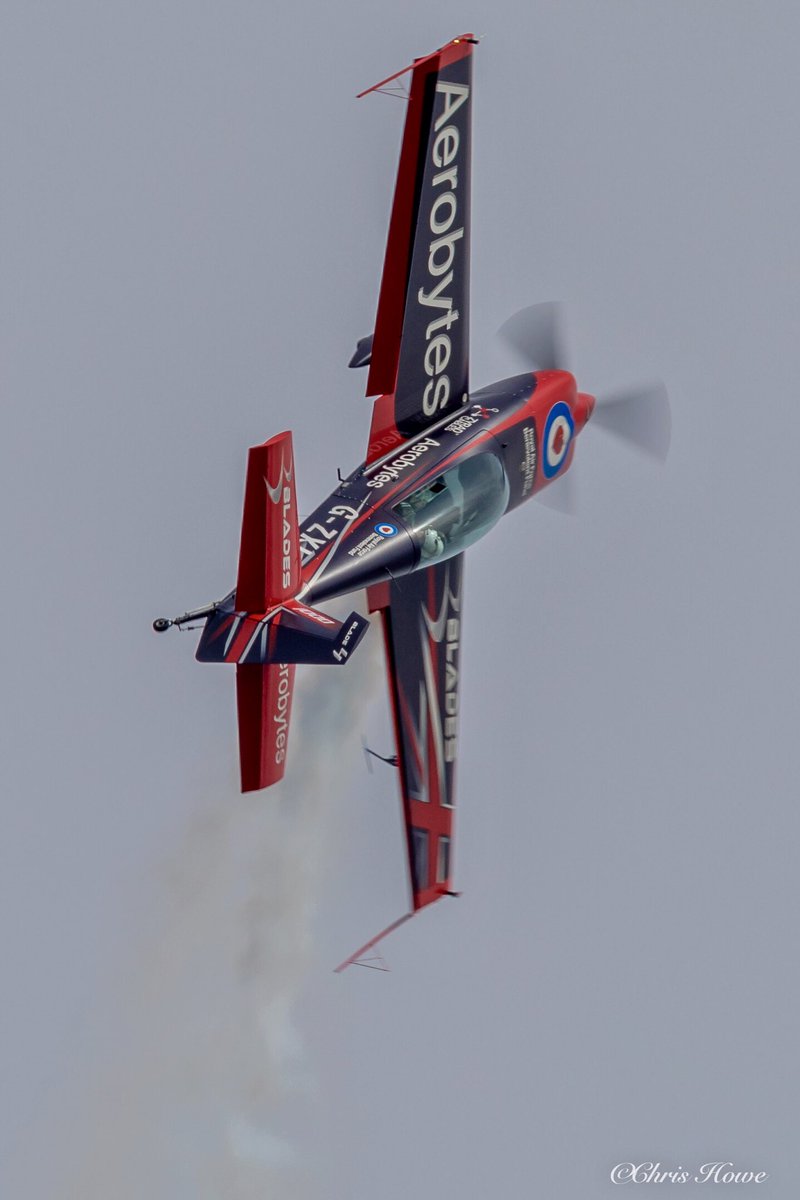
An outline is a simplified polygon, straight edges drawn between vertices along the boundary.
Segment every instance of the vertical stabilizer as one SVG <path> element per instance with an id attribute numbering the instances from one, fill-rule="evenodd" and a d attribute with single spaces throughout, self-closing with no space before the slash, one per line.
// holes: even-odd
<path id="1" fill-rule="evenodd" d="M 249 450 L 236 590 L 236 608 L 249 613 L 263 613 L 294 596 L 300 588 L 300 553 L 292 439 L 291 432 L 284 432 Z M 237 665 L 237 705 L 242 792 L 257 790 L 278 782 L 284 775 L 295 668 L 292 663 Z"/>
<path id="2" fill-rule="evenodd" d="M 295 669 L 295 665 L 274 663 L 267 665 L 237 665 L 237 703 L 241 781 L 241 792 L 259 790 L 278 782 L 284 776 Z"/>

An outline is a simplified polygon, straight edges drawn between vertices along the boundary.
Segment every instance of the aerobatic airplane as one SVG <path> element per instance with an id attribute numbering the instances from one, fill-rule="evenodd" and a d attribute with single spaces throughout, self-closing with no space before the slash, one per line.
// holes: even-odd
<path id="1" fill-rule="evenodd" d="M 458 725 L 464 555 L 500 518 L 563 476 L 572 463 L 577 435 L 604 411 L 559 364 L 551 310 L 544 306 L 521 313 L 506 326 L 506 336 L 533 369 L 472 392 L 469 385 L 469 282 L 472 59 L 476 38 L 464 34 L 367 91 L 392 89 L 410 72 L 407 110 L 374 333 L 360 341 L 349 366 L 368 367 L 366 394 L 375 397 L 365 459 L 304 521 L 298 521 L 291 433 L 281 433 L 249 451 L 236 587 L 222 601 L 155 624 L 157 631 L 205 618 L 196 658 L 202 662 L 235 663 L 242 791 L 258 790 L 280 781 L 285 771 L 296 664 L 347 664 L 369 624 L 357 611 L 341 622 L 315 608 L 321 602 L 365 589 L 370 613 L 380 613 L 396 742 L 396 760 L 404 810 L 411 891 L 410 915 L 452 891 L 452 855 Z M 665 451 L 665 396 L 616 395 L 605 409 L 607 426 L 656 451 Z M 377 937 L 348 961 L 356 961 Z"/>

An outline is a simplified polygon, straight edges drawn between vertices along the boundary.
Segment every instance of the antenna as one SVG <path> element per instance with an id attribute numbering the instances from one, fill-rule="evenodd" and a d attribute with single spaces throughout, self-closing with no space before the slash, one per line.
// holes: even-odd
<path id="1" fill-rule="evenodd" d="M 373 757 L 395 768 L 399 767 L 399 759 L 397 755 L 384 756 L 373 750 L 368 746 L 365 739 L 362 734 L 362 748 L 364 752 L 368 770 L 370 774 L 373 774 L 372 764 L 369 757 Z"/>

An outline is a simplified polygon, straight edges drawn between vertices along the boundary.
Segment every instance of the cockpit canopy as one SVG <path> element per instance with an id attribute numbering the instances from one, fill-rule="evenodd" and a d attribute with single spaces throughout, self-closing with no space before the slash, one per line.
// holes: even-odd
<path id="1" fill-rule="evenodd" d="M 504 468 L 499 458 L 491 451 L 472 456 L 418 489 L 395 507 L 394 511 L 409 529 L 420 548 L 422 560 L 441 560 L 459 553 L 484 535 L 503 515 L 509 501 L 509 485 Z"/>

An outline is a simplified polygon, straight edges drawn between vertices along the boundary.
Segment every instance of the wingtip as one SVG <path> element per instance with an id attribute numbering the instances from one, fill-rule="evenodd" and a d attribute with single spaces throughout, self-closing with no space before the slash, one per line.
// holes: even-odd
<path id="1" fill-rule="evenodd" d="M 356 94 L 356 98 L 360 99 L 372 93 L 382 89 L 402 76 L 451 49 L 462 44 L 477 45 L 481 39 L 473 33 L 466 33 L 457 36 L 444 45 L 426 55 L 416 58 L 412 63 L 375 84 Z M 457 53 L 456 57 L 461 57 Z"/>

